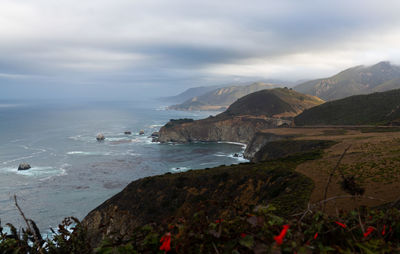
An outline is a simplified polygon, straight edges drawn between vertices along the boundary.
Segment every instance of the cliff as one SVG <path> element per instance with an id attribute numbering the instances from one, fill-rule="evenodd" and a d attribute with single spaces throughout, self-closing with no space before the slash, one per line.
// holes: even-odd
<path id="1" fill-rule="evenodd" d="M 285 124 L 290 124 L 291 121 L 281 119 L 264 117 L 244 116 L 237 116 L 233 117 L 210 117 L 206 119 L 178 124 L 171 124 L 171 122 L 164 126 L 160 129 L 158 141 L 161 142 L 178 142 L 182 143 L 196 141 L 210 142 L 225 141 L 248 143 L 254 135 L 257 132 L 263 129 L 272 128 Z"/>
<path id="2" fill-rule="evenodd" d="M 210 117 L 206 119 L 194 121 L 185 121 L 181 122 L 175 121 L 171 121 L 161 128 L 158 141 L 163 142 L 181 142 L 204 141 L 229 141 L 247 143 L 251 140 L 255 133 L 263 129 L 279 127 L 280 126 L 289 126 L 291 123 L 291 117 L 295 116 L 306 109 L 320 104 L 324 102 L 317 97 L 301 94 L 293 90 L 282 88 L 258 91 L 241 98 L 234 103 L 224 112 L 214 117 Z"/>

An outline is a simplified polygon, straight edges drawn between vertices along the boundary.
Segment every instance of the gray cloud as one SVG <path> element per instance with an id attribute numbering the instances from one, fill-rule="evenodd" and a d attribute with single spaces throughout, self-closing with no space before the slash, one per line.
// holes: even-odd
<path id="1" fill-rule="evenodd" d="M 108 1 L 102 0 L 76 1 L 27 0 L 23 1 L 5 0 L 0 3 L 0 85 L 2 89 L 1 97 L 14 97 L 24 90 L 50 96 L 61 90 L 71 96 L 78 95 L 83 96 L 94 88 L 113 91 L 124 90 L 119 94 L 114 92 L 115 97 L 128 95 L 127 91 L 132 91 L 131 98 L 138 89 L 153 95 L 169 93 L 191 86 L 234 82 L 240 80 L 256 80 L 273 78 L 293 80 L 329 75 L 353 65 L 368 64 L 383 60 L 389 60 L 400 64 L 400 50 L 397 45 L 400 40 L 400 1 L 361 0 L 345 1 L 310 0 L 298 1 L 287 0 L 277 1 L 212 1 L 208 0 L 198 1 L 158 0 L 140 1 L 120 0 Z"/>

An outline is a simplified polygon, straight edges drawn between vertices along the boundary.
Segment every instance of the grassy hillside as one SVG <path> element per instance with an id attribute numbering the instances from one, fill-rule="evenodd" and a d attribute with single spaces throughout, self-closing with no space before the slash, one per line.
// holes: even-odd
<path id="1" fill-rule="evenodd" d="M 382 125 L 389 124 L 393 122 L 397 122 L 400 118 L 400 89 L 366 95 L 352 96 L 344 99 L 328 102 L 313 108 L 306 110 L 295 118 L 295 124 L 300 126 L 303 125 Z"/>
<path id="2" fill-rule="evenodd" d="M 305 109 L 321 104 L 323 101 L 316 97 L 302 94 L 290 89 L 284 88 L 274 88 L 276 89 L 263 90 L 250 94 L 239 99 L 229 107 L 222 115 L 229 115 L 233 116 L 242 115 L 263 115 L 268 117 L 291 116 L 297 115 Z"/>
<path id="3" fill-rule="evenodd" d="M 273 88 L 278 86 L 270 84 L 258 82 L 250 85 L 244 86 L 231 86 L 215 89 L 203 94 L 192 98 L 187 100 L 181 104 L 170 106 L 169 109 L 180 110 L 218 110 L 216 111 L 225 110 L 230 105 L 238 99 L 246 95 L 260 90 Z"/>
<path id="4" fill-rule="evenodd" d="M 354 95 L 365 94 L 381 91 L 385 91 L 393 89 L 400 88 L 400 67 L 393 65 L 388 62 L 381 62 L 369 67 L 361 66 L 357 66 L 343 71 L 329 78 L 319 79 L 306 82 L 294 87 L 295 90 L 299 92 L 316 96 L 328 101 L 343 98 Z"/>
<path id="5" fill-rule="evenodd" d="M 237 216 L 237 212 L 251 212 L 257 205 L 275 205 L 277 215 L 289 215 L 297 211 L 304 209 L 313 188 L 312 181 L 294 171 L 297 165 L 305 160 L 320 157 L 321 152 L 317 151 L 309 154 L 256 164 L 252 163 L 218 167 L 211 169 L 198 170 L 175 174 L 167 174 L 159 176 L 149 177 L 132 182 L 124 190 L 113 197 L 88 214 L 84 221 L 90 235 L 91 241 L 95 246 L 106 236 L 116 238 L 120 237 L 127 238 L 135 233 L 135 228 L 155 221 L 164 225 L 184 219 L 190 220 L 194 214 L 204 214 L 211 221 L 222 218 L 227 219 Z"/>

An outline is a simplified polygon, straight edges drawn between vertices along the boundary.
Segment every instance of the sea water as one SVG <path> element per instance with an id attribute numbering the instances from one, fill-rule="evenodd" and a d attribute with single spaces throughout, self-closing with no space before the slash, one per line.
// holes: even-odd
<path id="1" fill-rule="evenodd" d="M 223 143 L 168 144 L 153 143 L 149 136 L 172 118 L 203 118 L 216 112 L 185 112 L 164 110 L 157 102 L 70 102 L 0 101 L 0 218 L 3 223 L 10 222 L 19 227 L 25 225 L 14 204 L 13 196 L 17 194 L 18 202 L 27 217 L 36 221 L 40 229 L 44 232 L 60 223 L 64 217 L 71 216 L 83 219 L 86 214 L 106 200 L 123 189 L 131 181 L 148 176 L 185 171 L 191 169 L 211 168 L 223 164 L 227 165 L 245 162 L 243 158 L 234 156 L 235 153 L 241 153 L 244 147 L 239 144 Z M 28 163 L 33 167 L 26 171 L 17 171 L 18 165 L 23 162 Z M 97 133 L 103 133 L 106 138 L 103 142 L 96 141 Z M 146 135 L 139 135 L 139 130 L 144 130 Z M 123 131 L 131 131 L 132 135 L 125 135 Z"/>

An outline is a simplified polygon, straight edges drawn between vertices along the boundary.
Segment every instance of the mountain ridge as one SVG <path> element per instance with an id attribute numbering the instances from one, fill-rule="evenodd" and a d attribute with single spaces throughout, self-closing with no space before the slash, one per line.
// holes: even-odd
<path id="1" fill-rule="evenodd" d="M 344 98 L 349 96 L 369 93 L 386 91 L 391 89 L 400 88 L 400 66 L 394 65 L 387 61 L 383 61 L 371 66 L 365 66 L 361 65 L 349 68 L 338 73 L 330 77 L 313 80 L 305 82 L 294 87 L 295 90 L 304 93 L 316 96 L 327 101 Z"/>

